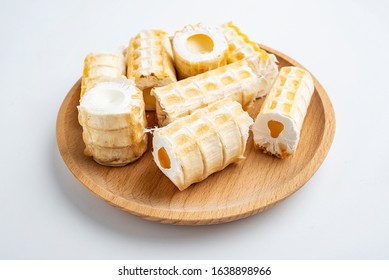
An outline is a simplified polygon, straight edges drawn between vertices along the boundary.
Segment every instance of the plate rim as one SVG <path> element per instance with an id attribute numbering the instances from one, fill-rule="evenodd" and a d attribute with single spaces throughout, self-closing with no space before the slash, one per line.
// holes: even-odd
<path id="1" fill-rule="evenodd" d="M 312 73 L 295 60 L 281 52 L 264 45 L 259 45 L 265 50 L 282 58 L 288 62 L 296 66 L 304 69 L 310 72 L 313 78 L 315 87 L 322 103 L 324 114 L 324 127 L 322 139 L 315 153 L 311 159 L 303 168 L 299 173 L 304 175 L 293 177 L 286 185 L 285 189 L 290 191 L 284 192 L 282 196 L 272 200 L 271 202 L 264 206 L 260 204 L 260 199 L 241 204 L 220 209 L 216 209 L 199 211 L 186 211 L 186 212 L 163 209 L 156 209 L 151 206 L 147 206 L 140 204 L 135 201 L 129 201 L 122 197 L 117 196 L 108 190 L 90 180 L 85 176 L 77 163 L 71 156 L 64 136 L 66 112 L 75 90 L 81 84 L 81 77 L 71 88 L 62 102 L 57 116 L 56 125 L 56 137 L 57 145 L 64 162 L 75 178 L 85 187 L 95 195 L 112 205 L 132 214 L 148 220 L 157 221 L 162 223 L 191 225 L 214 224 L 229 222 L 253 215 L 272 207 L 285 199 L 297 191 L 314 175 L 325 159 L 332 144 L 334 138 L 336 127 L 336 121 L 334 108 L 328 95 L 324 88 Z M 296 185 L 296 187 L 290 188 L 291 185 Z M 246 211 L 241 211 L 243 207 Z"/>

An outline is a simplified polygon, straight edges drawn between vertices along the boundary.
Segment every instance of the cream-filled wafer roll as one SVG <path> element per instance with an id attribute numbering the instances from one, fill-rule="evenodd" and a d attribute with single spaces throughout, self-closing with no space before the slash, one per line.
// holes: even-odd
<path id="1" fill-rule="evenodd" d="M 125 75 L 125 60 L 122 52 L 116 52 L 112 53 L 108 52 L 97 52 L 93 53 L 89 53 L 84 60 L 84 67 L 83 72 L 81 89 L 80 100 L 87 91 L 95 86 L 97 83 L 102 82 L 114 80 L 121 77 L 121 76 Z"/>
<path id="2" fill-rule="evenodd" d="M 281 158 L 285 158 L 291 155 L 296 151 L 300 136 L 300 133 L 304 120 L 314 89 L 314 85 L 311 75 L 305 70 L 295 67 L 283 67 L 280 72 L 269 94 L 266 98 L 252 128 L 255 147 L 262 149 L 265 152 Z"/>
<path id="3" fill-rule="evenodd" d="M 161 30 L 144 30 L 131 39 L 127 52 L 127 77 L 135 79 L 136 86 L 143 91 L 143 96 L 145 104 L 146 110 L 155 111 L 155 98 L 150 95 L 150 90 L 155 87 L 163 86 L 173 82 L 177 81 L 172 59 L 172 50 L 170 41 L 167 33 Z"/>
<path id="4" fill-rule="evenodd" d="M 276 59 L 275 55 L 267 53 L 266 51 L 260 48 L 258 44 L 250 40 L 247 35 L 242 32 L 238 27 L 232 24 L 232 21 L 218 26 L 218 29 L 225 35 L 228 45 L 228 51 L 227 62 L 232 63 L 242 59 L 257 57 L 257 72 L 261 75 L 262 90 L 257 93 L 257 98 L 265 96 L 269 92 L 272 85 L 278 73 L 277 59 Z"/>
<path id="5" fill-rule="evenodd" d="M 200 23 L 195 25 L 187 25 L 181 30 L 176 32 L 172 42 L 173 48 L 174 62 L 178 77 L 181 79 L 196 75 L 219 67 L 227 64 L 227 52 L 228 46 L 224 36 L 217 28 L 209 27 Z"/>
<path id="6" fill-rule="evenodd" d="M 110 166 L 122 166 L 134 161 L 140 157 L 147 149 L 147 136 L 144 130 L 147 125 L 145 114 L 144 104 L 141 91 L 137 88 L 132 80 L 123 79 L 112 82 L 105 82 L 99 83 L 94 87 L 86 92 L 78 107 L 78 118 L 83 130 L 83 139 L 86 146 L 84 153 L 88 156 L 92 156 L 94 160 L 100 164 Z"/>
<path id="7" fill-rule="evenodd" d="M 261 89 L 262 84 L 260 78 L 255 71 L 255 66 L 249 61 L 243 60 L 186 79 L 170 84 L 166 86 L 153 89 L 152 94 L 157 98 L 157 108 L 156 110 L 159 124 L 162 126 L 182 117 L 192 114 L 196 110 L 214 102 L 227 98 L 239 102 L 242 106 L 244 110 L 248 109 L 253 103 L 257 94 Z"/>
<path id="8" fill-rule="evenodd" d="M 231 100 L 221 100 L 197 111 L 191 115 L 180 119 L 164 127 L 156 129 L 153 134 L 153 156 L 154 160 L 163 173 L 182 191 L 192 184 L 203 180 L 213 173 L 221 170 L 232 163 L 244 159 L 244 154 L 249 133 L 249 129 L 253 122 L 248 113 L 244 111 L 239 103 Z"/>

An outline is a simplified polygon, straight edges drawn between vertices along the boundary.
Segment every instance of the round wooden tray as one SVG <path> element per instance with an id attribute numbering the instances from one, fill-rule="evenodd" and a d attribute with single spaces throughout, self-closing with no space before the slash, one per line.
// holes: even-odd
<path id="1" fill-rule="evenodd" d="M 267 209 L 291 195 L 306 183 L 317 170 L 325 158 L 333 140 L 335 129 L 335 117 L 333 108 L 329 98 L 320 83 L 314 77 L 315 89 L 302 130 L 299 146 L 294 156 L 284 161 L 265 154 L 253 148 L 252 134 L 250 135 L 245 154 L 246 160 L 232 165 L 183 191 L 179 191 L 159 169 L 153 161 L 151 153 L 151 134 L 147 152 L 137 161 L 124 167 L 108 167 L 102 166 L 83 154 L 84 146 L 82 138 L 82 129 L 78 122 L 78 113 L 76 107 L 78 105 L 80 89 L 80 79 L 73 87 L 65 98 L 58 114 L 56 131 L 58 147 L 65 163 L 76 178 L 91 191 L 111 204 L 131 213 L 149 220 L 165 223 L 194 225 L 223 223 L 247 217 Z M 278 51 L 262 46 L 265 50 L 276 55 L 279 62 L 279 67 L 294 65 L 303 68 L 300 64 Z M 257 101 L 249 113 L 255 118 L 264 99 Z M 156 126 L 155 113 L 147 112 L 149 127 Z"/>

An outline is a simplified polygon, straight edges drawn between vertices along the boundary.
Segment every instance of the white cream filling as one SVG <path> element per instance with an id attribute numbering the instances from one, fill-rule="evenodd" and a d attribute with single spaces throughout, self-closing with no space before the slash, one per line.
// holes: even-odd
<path id="1" fill-rule="evenodd" d="M 125 83 L 105 82 L 103 83 L 97 84 L 94 88 L 90 89 L 83 97 L 80 103 L 80 107 L 84 108 L 88 112 L 96 114 L 119 114 L 126 113 L 130 110 L 130 106 L 138 105 L 136 99 L 132 99 L 132 95 L 137 91 L 134 85 L 130 83 Z"/>

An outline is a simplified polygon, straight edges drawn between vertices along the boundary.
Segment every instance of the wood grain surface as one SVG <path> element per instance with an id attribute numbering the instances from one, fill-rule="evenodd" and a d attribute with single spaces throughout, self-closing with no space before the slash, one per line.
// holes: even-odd
<path id="1" fill-rule="evenodd" d="M 93 193 L 115 206 L 135 215 L 151 220 L 165 223 L 195 225 L 223 223 L 247 217 L 273 206 L 295 192 L 307 182 L 319 167 L 325 158 L 332 143 L 335 131 L 335 114 L 328 96 L 318 81 L 314 77 L 315 89 L 302 130 L 299 146 L 294 156 L 285 160 L 272 157 L 254 149 L 251 132 L 247 145 L 246 159 L 212 175 L 202 182 L 193 185 L 184 191 L 179 191 L 159 169 L 153 161 L 151 153 L 151 134 L 147 152 L 137 161 L 124 167 L 108 167 L 102 166 L 83 154 L 84 146 L 82 139 L 82 129 L 78 122 L 78 113 L 76 107 L 79 101 L 80 79 L 71 89 L 64 100 L 58 114 L 56 131 L 58 147 L 65 163 L 74 176 Z M 267 51 L 276 54 L 280 67 L 291 65 L 305 68 L 286 55 L 265 46 L 261 46 Z M 250 115 L 255 118 L 264 99 L 256 101 L 255 106 L 249 110 Z M 149 128 L 157 125 L 155 114 L 147 112 Z"/>

